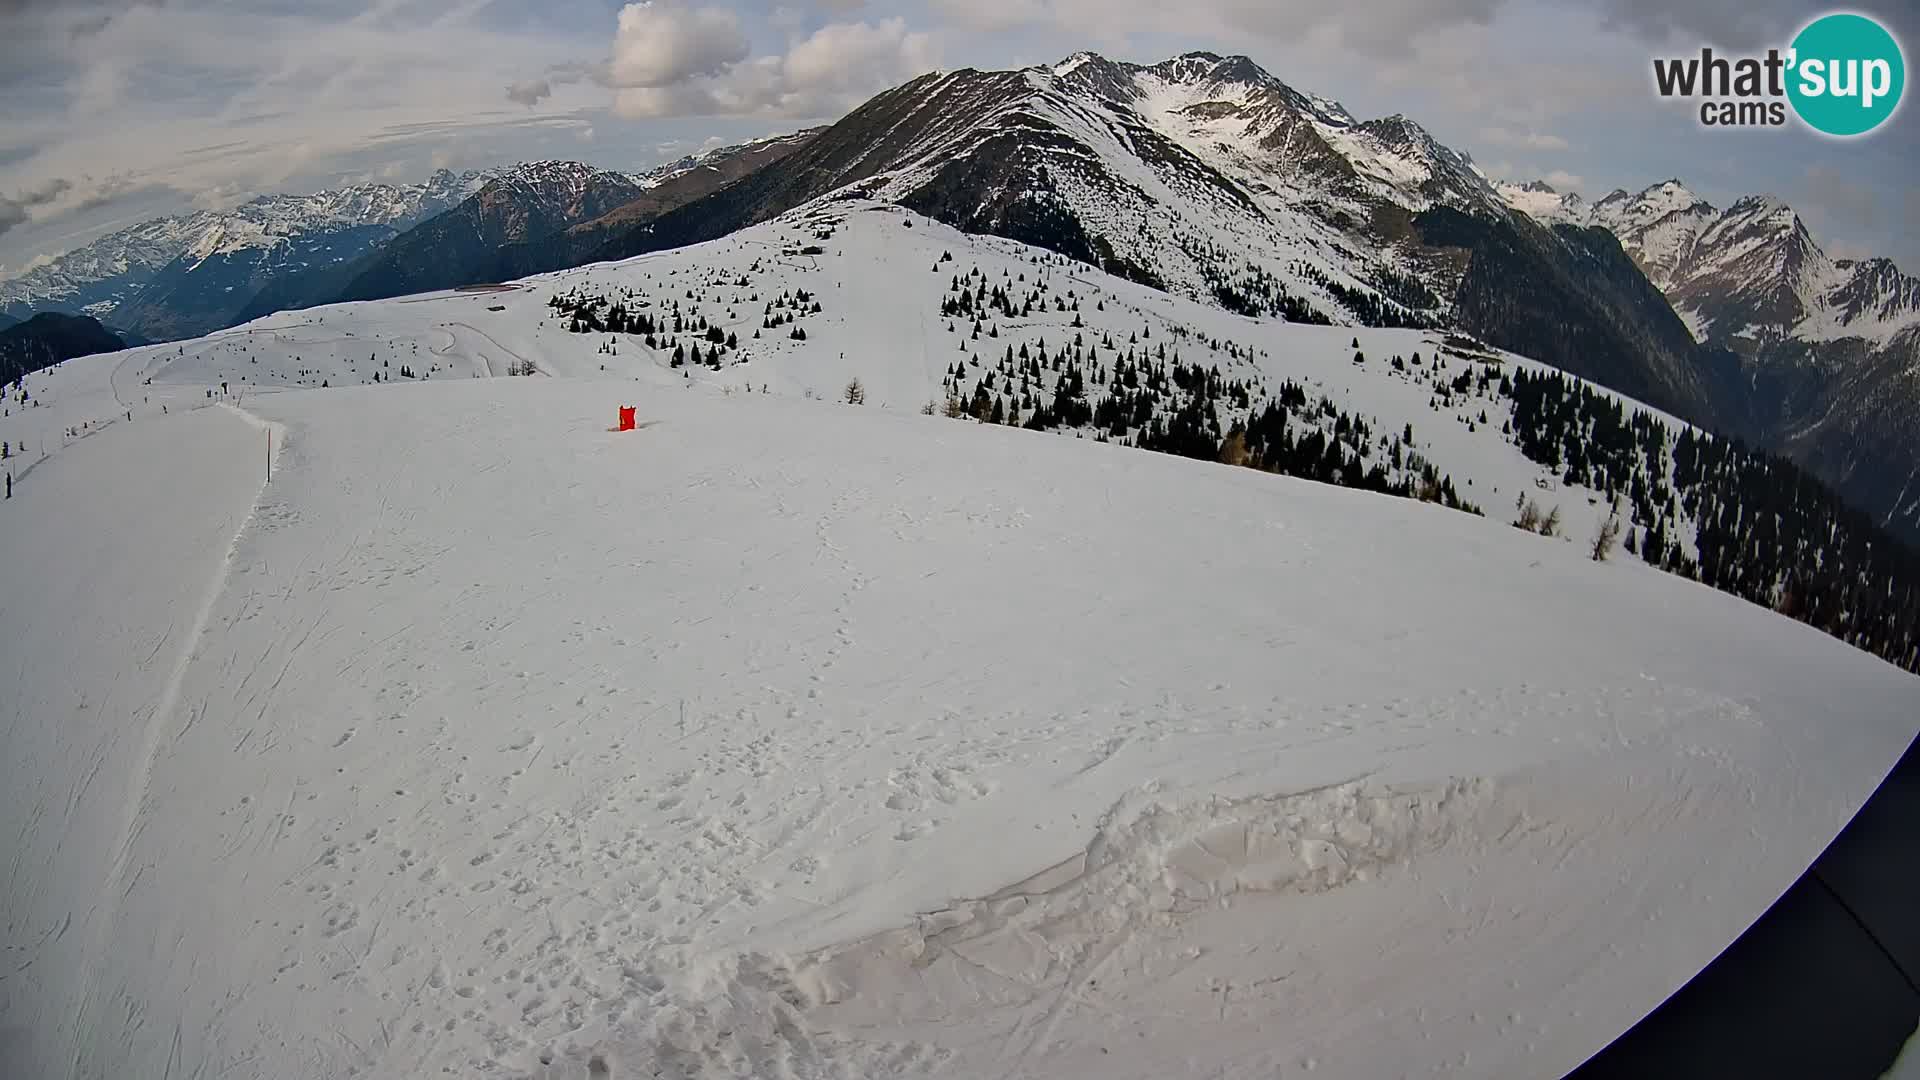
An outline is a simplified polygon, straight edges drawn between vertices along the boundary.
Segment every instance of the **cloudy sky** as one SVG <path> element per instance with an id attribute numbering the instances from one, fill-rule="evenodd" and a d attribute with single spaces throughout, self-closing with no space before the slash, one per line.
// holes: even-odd
<path id="1" fill-rule="evenodd" d="M 1592 197 L 1677 176 L 1717 204 L 1753 191 L 1790 200 L 1835 255 L 1887 254 L 1920 273 L 1920 113 L 1909 106 L 1873 137 L 1841 143 L 1796 130 L 1703 131 L 1686 105 L 1659 102 L 1651 92 L 1650 59 L 1714 46 L 1736 50 L 1782 45 L 1818 8 L 1785 0 L 916 0 L 699 0 L 511 2 L 507 0 L 0 0 L 0 276 L 141 218 L 362 179 L 417 180 L 431 171 L 556 156 L 634 170 L 713 145 L 831 120 L 876 91 L 933 68 L 1023 66 L 1086 49 L 1146 62 L 1196 48 L 1249 55 L 1292 85 L 1339 99 L 1361 117 L 1405 113 L 1497 175 L 1548 180 Z M 1920 7 L 1901 1 L 1852 7 L 1880 17 L 1904 41 L 1920 40 Z"/>

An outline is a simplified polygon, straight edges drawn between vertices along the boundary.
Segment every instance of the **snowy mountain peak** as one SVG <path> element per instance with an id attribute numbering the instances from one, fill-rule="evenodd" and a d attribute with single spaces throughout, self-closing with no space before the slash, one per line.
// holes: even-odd
<path id="1" fill-rule="evenodd" d="M 1362 122 L 1359 127 L 1371 135 L 1382 145 L 1400 153 L 1430 158 L 1439 156 L 1443 153 L 1462 161 L 1467 160 L 1465 155 L 1443 147 L 1419 124 L 1401 114 L 1395 114 L 1387 117 Z"/>
<path id="2" fill-rule="evenodd" d="M 1542 221 L 1600 225 L 1609 230 L 1700 339 L 1714 341 L 1750 353 L 1794 337 L 1810 343 L 1856 337 L 1879 347 L 1920 323 L 1920 284 L 1886 260 L 1834 261 L 1826 255 L 1792 206 L 1772 194 L 1746 194 L 1721 210 L 1676 179 L 1667 179 L 1634 193 L 1617 189 L 1584 210 L 1571 196 L 1549 194 L 1545 185 L 1507 183 L 1499 188 L 1509 205 Z"/>
<path id="3" fill-rule="evenodd" d="M 1543 222 L 1582 225 L 1587 223 L 1594 211 L 1577 192 L 1562 192 L 1544 181 L 1533 180 L 1522 183 L 1498 182 L 1494 186 L 1508 206 Z"/>
<path id="4" fill-rule="evenodd" d="M 1787 204 L 1776 196 L 1762 194 L 1743 196 L 1731 204 L 1725 212 L 1729 215 L 1739 215 L 1758 221 L 1766 221 L 1782 226 L 1796 225 L 1799 221 L 1797 213 Z"/>
<path id="5" fill-rule="evenodd" d="M 1506 212 L 1506 202 L 1468 156 L 1438 142 L 1422 126 L 1401 114 L 1344 126 L 1323 122 L 1321 129 L 1330 144 L 1351 162 L 1356 171 L 1399 204 L 1418 209 L 1444 205 L 1498 215 Z"/>
<path id="6" fill-rule="evenodd" d="M 475 196 L 475 212 L 495 222 L 502 238 L 520 243 L 548 231 L 595 217 L 642 195 L 647 189 L 644 180 L 577 161 L 547 160 L 518 164 L 486 184 Z"/>
<path id="7" fill-rule="evenodd" d="M 490 185 L 497 185 L 545 191 L 578 191 L 597 179 L 622 176 L 579 161 L 555 160 L 541 160 L 520 163 L 504 171 L 490 181 Z"/>
<path id="8" fill-rule="evenodd" d="M 1684 230 L 1696 231 L 1718 211 L 1676 179 L 1649 186 L 1635 195 L 1617 190 L 1593 205 L 1591 222 L 1607 228 L 1625 240 L 1629 234 L 1648 229 L 1672 218 L 1670 223 Z"/>
<path id="9" fill-rule="evenodd" d="M 1088 63 L 1102 60 L 1098 54 L 1088 51 L 1081 51 L 1073 54 L 1062 61 L 1052 66 L 1052 72 L 1057 77 L 1066 77 Z"/>
<path id="10" fill-rule="evenodd" d="M 1640 215 L 1649 220 L 1678 211 L 1709 205 L 1677 179 L 1671 179 L 1644 189 L 1635 199 Z"/>
<path id="11" fill-rule="evenodd" d="M 1246 55 L 1223 56 L 1211 52 L 1196 51 L 1190 52 L 1153 66 L 1150 70 L 1170 81 L 1187 82 L 1238 83 L 1254 85 L 1274 84 L 1280 82 Z"/>
<path id="12" fill-rule="evenodd" d="M 1861 260 L 1838 260 L 1832 264 L 1841 282 L 1821 297 L 1823 305 L 1817 313 L 1824 317 L 1818 325 L 1803 324 L 1798 329 L 1805 336 L 1838 337 L 1870 332 L 1879 339 L 1887 339 L 1920 327 L 1920 279 L 1902 272 L 1889 258 L 1873 258 Z"/>
<path id="13" fill-rule="evenodd" d="M 1352 125 L 1356 120 L 1337 101 L 1303 93 L 1281 81 L 1247 56 L 1194 51 L 1150 65 L 1115 61 L 1091 51 L 1081 51 L 1055 64 L 1029 69 L 1040 81 L 1035 85 L 1041 88 L 1056 84 L 1074 92 L 1130 105 L 1158 97 L 1160 107 L 1185 108 L 1202 105 L 1250 110 L 1276 105 L 1308 115 L 1316 121 L 1339 126 Z"/>

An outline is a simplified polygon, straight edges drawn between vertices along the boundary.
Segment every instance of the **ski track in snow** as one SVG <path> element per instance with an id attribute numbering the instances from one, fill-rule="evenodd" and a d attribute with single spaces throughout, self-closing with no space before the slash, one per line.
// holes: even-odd
<path id="1" fill-rule="evenodd" d="M 232 544 L 260 480 L 264 460 L 251 457 L 253 430 L 219 409 L 172 416 L 166 424 L 116 425 L 96 429 L 89 438 L 35 464 L 34 484 L 19 484 L 9 503 L 9 564 L 33 572 L 6 576 L 0 598 L 16 659 L 8 678 L 7 772 L 1 799 L 19 829 L 7 851 L 8 951 L 0 988 L 6 1019 L 0 1026 L 72 1038 L 96 972 L 108 961 L 101 952 L 122 893 L 140 882 L 120 883 L 139 835 L 142 778 L 173 716 L 178 683 L 201 631 L 190 614 L 210 606 L 221 575 L 220 554 Z M 30 1046 L 6 1055 L 28 1075 L 56 1075 L 64 1067 Z M 177 568 L 177 576 L 154 578 L 127 549 L 130 542 Z M 93 484 L 104 468 L 121 474 L 91 497 L 73 498 L 72 489 Z M 106 667 L 86 663 L 86 656 L 115 658 Z M 42 529 L 18 530 L 29 519 Z"/>
<path id="2" fill-rule="evenodd" d="M 145 807 L 146 795 L 155 756 L 167 742 L 177 739 L 198 718 L 190 713 L 183 722 L 179 716 L 181 691 L 191 664 L 216 603 L 227 586 L 235 548 L 252 520 L 251 507 L 232 536 L 223 558 L 207 582 L 192 622 L 181 639 L 178 659 L 143 725 L 126 796 L 124 823 L 103 890 L 105 904 L 83 956 L 81 970 L 87 983 L 80 1002 L 79 1026 L 85 1031 L 101 1024 L 95 990 L 101 980 L 105 959 L 101 954 L 117 915 L 119 901 L 136 883 L 126 881 Z M 274 427 L 230 405 L 222 409 L 258 431 L 273 431 Z M 262 483 L 267 478 L 263 464 Z"/>
<path id="3" fill-rule="evenodd" d="M 954 341 L 923 314 L 955 267 L 926 271 L 942 247 L 987 264 L 1002 247 L 918 223 L 909 239 L 844 227 L 856 254 L 779 272 L 826 301 L 806 350 L 768 340 L 749 364 L 689 380 L 638 348 L 534 326 L 552 289 L 328 309 L 33 376 L 41 404 L 0 421 L 8 437 L 121 415 L 49 457 L 0 515 L 0 620 L 23 646 L 8 681 L 7 930 L 0 1027 L 44 1076 L 526 1076 L 1538 1075 L 1563 1071 L 1630 1024 L 1746 927 L 1837 831 L 1915 733 L 1914 679 L 1813 630 L 1629 561 L 1593 565 L 1580 550 L 1463 513 L 1058 436 L 913 415 Z M 1371 355 L 1428 347 L 1412 332 L 1260 326 L 1109 282 L 1115 333 L 1161 315 L 1274 349 L 1269 371 L 1334 379 L 1357 335 Z M 1417 411 L 1441 465 L 1511 492 L 1535 476 L 1508 448 Z M 280 391 L 299 368 L 343 383 L 374 350 L 453 373 L 415 385 Z M 754 238 L 556 276 L 598 282 L 765 254 Z M 282 456 L 267 487 L 259 431 L 204 405 L 206 383 L 244 374 L 246 411 L 278 427 Z M 1350 383 L 1364 407 L 1396 426 L 1427 392 L 1371 373 Z M 604 379 L 470 379 L 497 352 Z M 889 410 L 799 400 L 858 373 Z M 861 292 L 892 366 L 850 319 Z M 638 403 L 644 430 L 609 433 L 614 406 Z"/>

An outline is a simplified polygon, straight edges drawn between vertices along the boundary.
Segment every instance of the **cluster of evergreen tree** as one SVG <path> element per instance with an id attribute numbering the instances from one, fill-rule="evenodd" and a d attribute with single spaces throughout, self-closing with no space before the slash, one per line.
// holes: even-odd
<path id="1" fill-rule="evenodd" d="M 1519 372 L 1501 382 L 1512 399 L 1512 439 L 1528 458 L 1561 474 L 1563 479 L 1621 497 L 1631 510 L 1626 547 L 1649 563 L 1794 617 L 1908 670 L 1920 672 L 1920 556 L 1844 503 L 1821 483 L 1789 460 L 1683 428 L 1676 435 L 1668 423 L 1641 409 L 1628 413 L 1621 402 L 1559 372 Z M 1692 556 L 1681 537 L 1690 527 Z"/>
<path id="2" fill-rule="evenodd" d="M 1230 277 L 1220 275 L 1209 265 L 1203 265 L 1202 273 L 1215 301 L 1228 310 L 1249 317 L 1277 317 L 1289 322 L 1331 326 L 1333 320 L 1307 300 L 1292 294 L 1278 278 L 1263 267 L 1247 262 L 1243 273 Z"/>
<path id="3" fill-rule="evenodd" d="M 1304 388 L 1290 380 L 1269 397 L 1256 371 L 1237 378 L 1213 364 L 1190 363 L 1166 343 L 1145 343 L 1136 332 L 1122 345 L 1108 333 L 1093 341 L 1084 329 L 1056 349 L 1045 342 L 1007 344 L 991 363 L 978 351 L 951 365 L 944 378 L 947 415 L 1041 430 L 1090 432 L 1095 439 L 1176 455 L 1243 466 L 1404 497 L 1423 499 L 1476 514 L 1482 511 L 1459 495 L 1452 480 L 1412 449 L 1412 430 L 1378 437 L 1366 418 L 1340 409 L 1327 397 L 1310 400 Z M 1250 363 L 1251 351 L 1227 341 L 1203 340 L 1204 347 Z M 956 297 L 977 288 L 968 286 L 945 300 L 943 310 L 958 303 Z"/>
<path id="4" fill-rule="evenodd" d="M 1378 293 L 1347 285 L 1328 276 L 1319 267 L 1297 260 L 1291 267 L 1293 272 L 1318 285 L 1334 297 L 1335 301 L 1354 315 L 1364 326 L 1425 329 L 1436 324 L 1434 320 L 1404 307 L 1398 302 Z"/>
<path id="5" fill-rule="evenodd" d="M 1452 480 L 1413 448 L 1411 427 L 1378 440 L 1365 418 L 1338 408 L 1329 397 L 1310 402 L 1305 389 L 1289 379 L 1261 409 L 1250 414 L 1244 428 L 1235 426 L 1222 450 L 1222 459 L 1264 470 L 1332 484 L 1432 502 L 1474 514 L 1482 514 L 1481 508 L 1461 497 Z"/>
<path id="6" fill-rule="evenodd" d="M 1400 273 L 1389 268 L 1383 267 L 1375 270 L 1373 284 L 1382 295 L 1412 312 L 1430 311 L 1435 313 L 1444 307 L 1443 301 L 1415 275 Z M 1430 325 L 1439 325 L 1438 320 L 1431 320 Z"/>
<path id="7" fill-rule="evenodd" d="M 770 330 L 795 323 L 798 318 L 822 312 L 822 308 L 817 299 L 805 289 L 790 293 L 784 292 L 766 303 L 763 313 L 762 330 Z M 799 340 L 805 340 L 804 332 L 795 327 L 789 336 Z"/>
<path id="8" fill-rule="evenodd" d="M 548 306 L 572 333 L 630 335 L 641 338 L 646 348 L 668 354 L 672 366 L 703 365 L 716 370 L 723 366 L 725 355 L 740 349 L 739 333 L 701 313 L 699 305 L 707 300 L 707 290 L 685 289 L 686 307 L 677 297 L 656 308 L 629 288 L 610 298 L 577 285 L 567 291 L 550 296 Z M 817 296 L 805 289 L 784 291 L 764 303 L 761 327 L 752 337 L 762 337 L 761 331 L 790 327 L 788 338 L 806 341 L 805 330 L 795 324 L 800 319 L 823 311 Z M 743 296 L 735 292 L 727 303 L 726 320 L 739 323 L 738 304 L 761 302 L 758 292 Z M 706 285 L 739 289 L 751 288 L 748 276 L 711 279 Z M 617 339 L 603 343 L 598 351 L 607 355 L 618 355 Z"/>
<path id="9" fill-rule="evenodd" d="M 1251 317 L 1274 317 L 1297 323 L 1332 325 L 1332 318 L 1306 298 L 1292 293 L 1278 276 L 1259 264 L 1245 260 L 1232 268 L 1226 252 L 1208 240 L 1182 240 L 1181 249 L 1194 263 L 1211 298 L 1229 311 Z M 1442 305 L 1438 297 L 1413 277 L 1381 268 L 1375 291 L 1338 282 L 1313 265 L 1297 259 L 1289 264 L 1288 272 L 1317 285 L 1365 326 L 1426 329 L 1439 324 L 1424 312 L 1437 311 Z"/>

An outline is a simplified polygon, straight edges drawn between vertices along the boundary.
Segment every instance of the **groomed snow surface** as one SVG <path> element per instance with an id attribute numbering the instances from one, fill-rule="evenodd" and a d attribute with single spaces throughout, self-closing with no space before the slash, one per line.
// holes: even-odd
<path id="1" fill-rule="evenodd" d="M 53 416 L 135 411 L 53 451 L 0 507 L 6 865 L 0 1004 L 7 1068 L 31 1077 L 425 1077 L 1559 1075 L 1628 1027 L 1732 940 L 1813 860 L 1916 734 L 1920 681 L 1812 629 L 1622 557 L 1606 564 L 1488 517 L 1049 434 L 723 387 L 645 365 L 610 379 L 479 379 L 479 331 L 437 351 L 460 375 L 413 385 L 290 390 L 209 406 L 201 386 L 126 378 L 153 354 L 91 358 L 38 377 Z M 640 431 L 608 431 L 620 404 L 639 405 Z"/>

